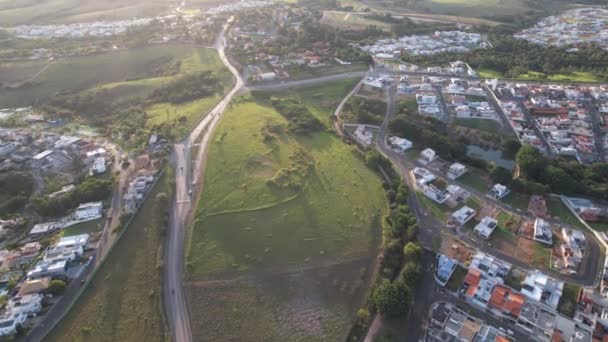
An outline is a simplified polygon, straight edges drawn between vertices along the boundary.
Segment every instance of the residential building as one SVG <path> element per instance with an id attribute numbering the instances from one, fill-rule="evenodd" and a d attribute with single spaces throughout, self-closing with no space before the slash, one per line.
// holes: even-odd
<path id="1" fill-rule="evenodd" d="M 419 162 L 425 165 L 431 162 L 437 158 L 436 152 L 432 149 L 431 148 L 427 148 L 423 150 L 420 155 Z"/>
<path id="2" fill-rule="evenodd" d="M 463 165 L 459 163 L 453 163 L 449 168 L 447 173 L 447 177 L 450 179 L 454 180 L 465 174 L 467 172 L 467 168 Z"/>
<path id="3" fill-rule="evenodd" d="M 525 300 L 522 306 L 520 314 L 516 324 L 536 337 L 539 341 L 550 341 L 554 331 L 557 317 L 555 310 L 550 310 L 539 303 L 532 300 Z"/>
<path id="4" fill-rule="evenodd" d="M 105 157 L 98 157 L 97 159 L 96 157 L 92 165 L 89 170 L 89 175 L 92 176 L 99 174 L 102 174 L 106 172 L 106 164 Z"/>
<path id="5" fill-rule="evenodd" d="M 521 313 L 522 307 L 525 301 L 525 298 L 522 294 L 513 292 L 512 288 L 502 285 L 496 285 L 491 295 L 489 306 L 494 314 L 516 321 Z"/>
<path id="6" fill-rule="evenodd" d="M 522 294 L 531 299 L 544 304 L 554 309 L 556 309 L 562 294 L 564 285 L 564 281 L 559 281 L 548 276 L 538 271 L 533 271 L 528 273 L 522 284 Z"/>
<path id="7" fill-rule="evenodd" d="M 417 181 L 419 185 L 423 186 L 432 182 L 437 179 L 435 175 L 430 171 L 424 168 L 419 167 L 415 167 L 412 172 Z"/>
<path id="8" fill-rule="evenodd" d="M 39 236 L 49 234 L 59 230 L 63 228 L 65 223 L 61 222 L 48 222 L 46 223 L 36 224 L 30 231 L 29 235 L 32 236 Z"/>
<path id="9" fill-rule="evenodd" d="M 13 314 L 24 314 L 28 316 L 34 315 L 41 311 L 42 307 L 42 302 L 43 296 L 37 293 L 20 296 L 13 297 L 8 301 L 5 309 Z"/>
<path id="10" fill-rule="evenodd" d="M 462 226 L 472 219 L 475 216 L 476 212 L 475 210 L 467 206 L 463 206 L 463 207 L 456 211 L 451 215 L 451 221 L 455 222 L 458 226 Z"/>
<path id="11" fill-rule="evenodd" d="M 409 140 L 394 136 L 388 138 L 389 144 L 396 150 L 400 152 L 403 152 L 412 148 L 413 147 L 413 143 Z"/>
<path id="12" fill-rule="evenodd" d="M 454 271 L 458 265 L 457 261 L 446 256 L 447 255 L 439 254 L 437 256 L 437 262 L 435 274 L 435 279 L 441 286 L 445 286 L 451 277 Z"/>
<path id="13" fill-rule="evenodd" d="M 491 217 L 485 216 L 480 222 L 480 223 L 475 226 L 474 231 L 480 236 L 485 239 L 488 239 L 497 226 L 497 220 L 496 220 Z"/>
<path id="14" fill-rule="evenodd" d="M 50 263 L 43 261 L 38 262 L 34 267 L 27 272 L 27 279 L 36 279 L 45 277 L 60 278 L 65 278 L 67 270 L 67 260 L 59 260 L 52 263 Z"/>
<path id="15" fill-rule="evenodd" d="M 38 293 L 42 293 L 46 291 L 50 285 L 51 277 L 44 277 L 37 279 L 25 280 L 20 287 L 17 296 L 22 296 L 30 294 Z"/>
<path id="16" fill-rule="evenodd" d="M 495 184 L 491 189 L 488 194 L 489 196 L 498 200 L 503 198 L 509 194 L 510 192 L 510 188 L 509 190 L 506 186 L 499 184 Z"/>
<path id="17" fill-rule="evenodd" d="M 550 224 L 546 221 L 540 218 L 536 218 L 534 225 L 534 240 L 535 240 L 548 245 L 552 245 L 553 241 L 552 235 L 553 236 Z"/>
<path id="18" fill-rule="evenodd" d="M 17 314 L 5 313 L 4 317 L 0 318 L 0 336 L 7 336 L 14 335 L 17 331 L 17 326 L 23 326 L 27 319 L 27 315 L 21 314 Z"/>
<path id="19" fill-rule="evenodd" d="M 102 213 L 103 205 L 101 201 L 97 202 L 93 202 L 81 204 L 79 206 L 74 213 L 73 216 L 76 221 L 88 221 L 96 219 L 102 217 Z"/>
<path id="20" fill-rule="evenodd" d="M 80 235 L 75 235 L 66 237 L 62 237 L 57 243 L 55 246 L 58 247 L 71 247 L 78 246 L 84 248 L 86 248 L 89 238 L 89 234 L 78 234 Z"/>

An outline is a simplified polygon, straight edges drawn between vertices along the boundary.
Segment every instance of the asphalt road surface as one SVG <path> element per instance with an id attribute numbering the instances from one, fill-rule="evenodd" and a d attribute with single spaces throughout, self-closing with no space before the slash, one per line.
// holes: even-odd
<path id="1" fill-rule="evenodd" d="M 195 184 L 200 184 L 198 177 L 201 173 L 204 166 L 204 157 L 213 131 L 219 122 L 220 117 L 234 96 L 243 87 L 244 83 L 236 69 L 229 62 L 225 54 L 225 33 L 232 19 L 230 19 L 221 32 L 216 42 L 216 46 L 222 61 L 235 77 L 235 83 L 231 90 L 204 118 L 193 130 L 185 141 L 174 146 L 172 158 L 175 164 L 176 190 L 165 252 L 164 279 L 164 296 L 165 308 L 172 335 L 173 340 L 179 342 L 187 342 L 192 341 L 192 336 L 189 310 L 182 284 L 185 239 L 187 218 L 193 210 L 191 198 L 201 189 Z M 192 146 L 198 142 L 199 150 L 193 165 L 191 160 Z"/>

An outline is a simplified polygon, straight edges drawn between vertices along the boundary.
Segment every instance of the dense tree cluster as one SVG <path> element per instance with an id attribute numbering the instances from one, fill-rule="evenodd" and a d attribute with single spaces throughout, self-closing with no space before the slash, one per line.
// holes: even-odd
<path id="1" fill-rule="evenodd" d="M 33 186 L 33 179 L 31 173 L 25 172 L 8 172 L 0 174 L 0 187 L 1 191 L 0 198 L 0 217 L 9 216 L 20 210 L 27 202 L 32 192 Z"/>
<path id="2" fill-rule="evenodd" d="M 197 73 L 189 74 L 181 77 L 170 83 L 154 91 L 151 98 L 156 102 L 169 102 L 176 104 L 187 102 L 199 98 L 210 96 L 216 93 L 220 93 L 223 91 L 223 87 L 218 77 L 212 71 L 205 71 Z"/>
<path id="3" fill-rule="evenodd" d="M 271 98 L 271 104 L 280 114 L 288 120 L 288 130 L 297 134 L 308 134 L 320 130 L 323 126 L 319 119 L 314 116 L 306 106 L 297 99 L 290 97 L 285 98 Z"/>
<path id="4" fill-rule="evenodd" d="M 368 99 L 357 97 L 353 97 L 344 105 L 344 110 L 350 114 L 352 113 L 354 122 L 372 125 L 379 125 L 381 124 L 386 113 L 386 105 L 383 101 L 372 99 Z"/>
<path id="5" fill-rule="evenodd" d="M 535 148 L 529 145 L 524 145 L 517 154 L 517 162 L 519 166 L 521 177 L 514 181 L 513 186 L 516 190 L 529 193 L 541 193 L 549 191 L 561 194 L 570 194 L 585 195 L 599 198 L 608 199 L 608 164 L 604 163 L 599 163 L 588 166 L 584 166 L 573 160 L 561 159 L 561 158 L 550 160 L 544 156 Z"/>
<path id="6" fill-rule="evenodd" d="M 58 217 L 63 216 L 76 207 L 81 203 L 104 200 L 112 194 L 113 179 L 93 178 L 91 177 L 86 179 L 72 192 L 54 198 L 40 196 L 32 199 L 32 204 L 38 213 L 44 216 L 51 217 Z"/>

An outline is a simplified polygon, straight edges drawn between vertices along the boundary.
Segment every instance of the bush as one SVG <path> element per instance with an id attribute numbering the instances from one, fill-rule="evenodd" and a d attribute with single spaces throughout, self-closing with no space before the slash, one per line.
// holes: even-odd
<path id="1" fill-rule="evenodd" d="M 50 282 L 48 289 L 48 292 L 54 295 L 58 295 L 63 294 L 66 288 L 66 284 L 64 280 L 55 279 Z"/>
<path id="2" fill-rule="evenodd" d="M 411 299 L 410 289 L 402 282 L 391 282 L 385 278 L 374 290 L 371 298 L 374 305 L 381 313 L 390 317 L 400 316 L 406 314 L 409 310 Z"/>

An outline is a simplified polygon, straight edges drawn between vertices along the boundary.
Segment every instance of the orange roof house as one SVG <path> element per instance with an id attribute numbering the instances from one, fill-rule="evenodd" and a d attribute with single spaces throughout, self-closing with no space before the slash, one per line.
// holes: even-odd
<path id="1" fill-rule="evenodd" d="M 489 305 L 495 308 L 500 310 L 504 313 L 510 315 L 514 317 L 518 317 L 521 311 L 525 298 L 522 294 L 512 292 L 510 288 L 502 285 L 496 285 L 492 293 L 490 298 Z"/>
<path id="2" fill-rule="evenodd" d="M 479 270 L 475 269 L 469 269 L 469 270 L 464 280 L 464 284 L 467 286 L 466 295 L 472 298 L 476 291 L 481 279 L 481 273 Z"/>

